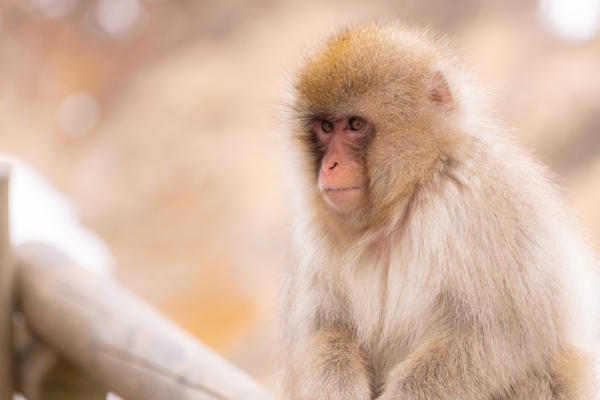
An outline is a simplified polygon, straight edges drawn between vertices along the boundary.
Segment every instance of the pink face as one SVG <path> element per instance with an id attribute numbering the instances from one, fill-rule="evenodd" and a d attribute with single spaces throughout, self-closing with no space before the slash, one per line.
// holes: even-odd
<path id="1" fill-rule="evenodd" d="M 344 213 L 352 211 L 362 204 L 365 198 L 368 181 L 364 166 L 364 155 L 372 127 L 364 119 L 357 117 L 345 117 L 340 119 L 324 120 L 319 120 L 313 126 L 320 144 L 324 151 L 319 172 L 318 187 L 327 202 L 335 209 Z"/>

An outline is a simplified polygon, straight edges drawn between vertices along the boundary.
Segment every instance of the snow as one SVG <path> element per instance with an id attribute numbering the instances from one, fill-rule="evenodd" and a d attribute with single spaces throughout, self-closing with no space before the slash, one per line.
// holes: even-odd
<path id="1" fill-rule="evenodd" d="M 0 162 L 9 164 L 11 168 L 9 203 L 10 221 L 10 232 L 13 245 L 17 246 L 24 243 L 33 241 L 42 242 L 54 246 L 62 251 L 81 266 L 101 274 L 109 274 L 115 269 L 115 260 L 107 246 L 99 236 L 79 223 L 76 213 L 69 199 L 55 188 L 39 173 L 23 162 L 15 158 L 4 154 L 0 154 Z"/>

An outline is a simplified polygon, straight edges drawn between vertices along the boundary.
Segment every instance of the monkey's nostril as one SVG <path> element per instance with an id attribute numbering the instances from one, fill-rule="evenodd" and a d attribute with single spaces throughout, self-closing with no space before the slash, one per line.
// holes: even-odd
<path id="1" fill-rule="evenodd" d="M 334 162 L 330 165 L 329 170 L 333 170 L 338 164 L 337 162 Z"/>

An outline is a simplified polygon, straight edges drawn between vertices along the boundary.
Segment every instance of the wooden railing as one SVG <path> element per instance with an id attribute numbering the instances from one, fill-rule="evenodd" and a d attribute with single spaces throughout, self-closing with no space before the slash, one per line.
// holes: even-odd
<path id="1" fill-rule="evenodd" d="M 128 400 L 271 399 L 270 395 L 258 384 L 234 366 L 172 323 L 150 306 L 110 278 L 104 277 L 80 267 L 55 248 L 33 243 L 13 249 L 10 244 L 8 213 L 8 187 L 9 171 L 7 167 L 0 167 L 0 400 L 11 400 L 14 391 L 22 392 L 28 400 L 89 399 L 103 399 L 109 390 Z"/>

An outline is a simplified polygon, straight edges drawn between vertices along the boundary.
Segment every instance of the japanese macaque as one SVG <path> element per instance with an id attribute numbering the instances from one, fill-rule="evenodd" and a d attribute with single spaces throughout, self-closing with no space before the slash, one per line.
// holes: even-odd
<path id="1" fill-rule="evenodd" d="M 508 137 L 504 129 L 477 109 L 480 102 L 446 45 L 427 33 L 402 26 L 375 24 L 348 29 L 329 39 L 300 69 L 295 80 L 291 122 L 299 172 L 294 244 L 297 261 L 286 275 L 283 310 L 285 350 L 282 370 L 284 398 L 298 400 L 568 400 L 597 399 L 594 367 L 600 298 L 600 283 L 595 271 L 596 259 L 571 226 L 558 193 L 544 169 Z"/>

